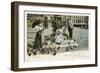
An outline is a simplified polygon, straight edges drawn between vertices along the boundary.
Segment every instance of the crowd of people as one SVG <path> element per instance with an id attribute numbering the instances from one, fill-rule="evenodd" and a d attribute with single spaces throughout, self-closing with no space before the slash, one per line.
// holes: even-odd
<path id="1" fill-rule="evenodd" d="M 72 19 L 68 19 L 64 22 L 62 23 L 64 24 L 60 23 L 59 22 L 60 26 L 61 27 L 57 27 L 58 24 L 56 23 L 52 23 L 51 27 L 47 26 L 50 25 L 46 22 L 45 21 L 46 26 L 42 25 L 44 24 L 42 20 L 38 20 L 35 22 L 34 22 L 32 27 L 37 30 L 34 42 L 32 45 L 33 45 L 31 50 L 29 48 L 28 50 L 28 55 L 30 56 L 32 54 L 36 55 L 38 53 L 42 54 L 46 54 L 53 53 L 51 54 L 56 55 L 57 51 L 60 51 L 58 50 L 62 47 L 65 48 L 66 51 L 68 51 L 68 49 L 73 49 L 74 46 L 77 46 L 77 44 L 72 44 L 76 41 L 73 39 L 73 30 L 74 26 L 71 20 Z M 45 32 L 46 29 L 47 34 L 44 34 Z M 29 50 L 31 51 L 30 53 Z"/>

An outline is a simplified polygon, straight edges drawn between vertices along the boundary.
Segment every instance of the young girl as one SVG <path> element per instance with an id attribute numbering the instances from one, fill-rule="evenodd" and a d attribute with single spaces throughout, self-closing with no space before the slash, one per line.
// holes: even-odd
<path id="1" fill-rule="evenodd" d="M 56 44 L 60 44 L 64 41 L 64 37 L 60 31 L 57 31 L 57 34 L 55 36 L 55 42 Z"/>

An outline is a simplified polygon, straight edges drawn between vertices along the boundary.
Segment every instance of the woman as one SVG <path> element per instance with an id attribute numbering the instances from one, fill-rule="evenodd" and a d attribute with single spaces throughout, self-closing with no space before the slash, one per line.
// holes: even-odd
<path id="1" fill-rule="evenodd" d="M 41 48 L 42 50 L 42 32 L 44 29 L 41 25 L 42 21 L 40 20 L 38 20 L 39 24 L 36 25 L 36 23 L 34 27 L 37 31 L 35 38 L 34 45 L 33 44 L 33 49 L 39 50 L 39 52 Z"/>

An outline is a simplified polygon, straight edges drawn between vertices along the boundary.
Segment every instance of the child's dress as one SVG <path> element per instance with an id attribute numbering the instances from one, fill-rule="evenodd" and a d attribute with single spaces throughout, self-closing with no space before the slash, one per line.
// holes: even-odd
<path id="1" fill-rule="evenodd" d="M 64 40 L 64 36 L 61 34 L 55 36 L 55 41 L 57 44 L 61 44 Z"/>

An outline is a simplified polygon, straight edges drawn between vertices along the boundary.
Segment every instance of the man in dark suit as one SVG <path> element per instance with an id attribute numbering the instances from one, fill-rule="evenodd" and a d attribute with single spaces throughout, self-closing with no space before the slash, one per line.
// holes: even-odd
<path id="1" fill-rule="evenodd" d="M 74 27 L 72 22 L 71 19 L 69 19 L 67 20 L 68 24 L 66 25 L 68 25 L 69 37 L 71 40 L 73 37 L 73 27 Z"/>

